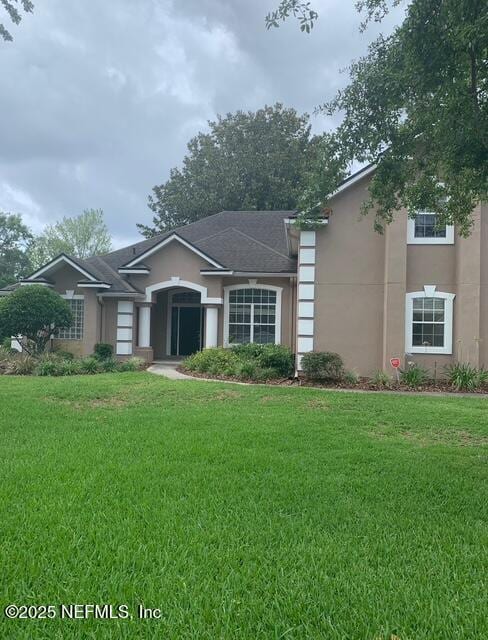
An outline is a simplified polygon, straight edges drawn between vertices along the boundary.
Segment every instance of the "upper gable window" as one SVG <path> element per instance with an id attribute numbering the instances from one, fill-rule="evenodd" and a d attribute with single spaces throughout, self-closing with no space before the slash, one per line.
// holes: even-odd
<path id="1" fill-rule="evenodd" d="M 454 225 L 438 224 L 437 215 L 431 212 L 418 212 L 415 218 L 408 218 L 408 244 L 454 244 Z"/>

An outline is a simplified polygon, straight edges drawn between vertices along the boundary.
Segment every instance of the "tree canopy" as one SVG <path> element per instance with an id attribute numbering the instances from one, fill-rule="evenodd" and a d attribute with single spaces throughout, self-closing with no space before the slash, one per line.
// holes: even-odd
<path id="1" fill-rule="evenodd" d="M 47 287 L 39 285 L 29 285 L 23 287 L 19 287 L 16 291 L 0 299 L 0 335 L 7 336 L 22 336 L 28 341 L 25 346 L 27 351 L 33 350 L 39 354 L 43 351 L 51 335 L 56 335 L 59 329 L 69 327 L 73 320 L 72 313 L 68 304 L 59 294 Z"/>
<path id="2" fill-rule="evenodd" d="M 33 3 L 29 0 L 5 0 L 0 0 L 0 7 L 3 7 L 12 22 L 17 25 L 21 22 L 22 17 L 20 12 L 16 5 L 20 4 L 22 8 L 25 12 L 32 12 L 34 7 Z M 4 24 L 0 23 L 0 37 L 7 41 L 12 41 L 13 39 L 11 34 L 7 29 Z"/>
<path id="3" fill-rule="evenodd" d="M 354 160 L 375 163 L 377 168 L 369 188 L 370 197 L 364 204 L 364 212 L 374 209 L 377 230 L 381 230 L 399 208 L 404 207 L 413 215 L 420 210 L 436 211 L 442 222 L 457 224 L 461 234 L 470 233 L 474 205 L 488 197 L 488 0 L 412 0 L 407 3 L 404 21 L 390 36 L 380 36 L 371 44 L 367 55 L 350 66 L 350 84 L 319 110 L 326 114 L 343 113 L 344 118 L 335 135 L 342 158 L 341 167 Z M 276 11 L 267 16 L 267 27 L 278 26 L 279 21 L 295 15 L 311 29 L 317 17 L 309 2 L 283 0 Z M 317 212 L 318 202 L 324 203 L 331 192 L 319 186 L 321 167 L 317 166 L 306 194 L 299 205 L 308 218 Z M 392 6 L 400 4 L 399 0 L 361 0 L 356 7 L 365 14 L 364 29 L 370 20 L 380 21 Z"/>
<path id="4" fill-rule="evenodd" d="M 38 268 L 60 253 L 65 253 L 83 259 L 94 255 L 106 253 L 111 250 L 111 238 L 103 217 L 103 211 L 99 209 L 86 209 L 81 215 L 74 217 L 64 217 L 61 221 L 46 227 L 41 235 L 36 237 L 31 245 L 29 253 L 33 267 Z"/>
<path id="5" fill-rule="evenodd" d="M 21 215 L 0 212 L 0 288 L 4 287 L 10 284 L 14 283 L 22 277 L 27 275 L 31 266 L 27 251 L 28 244 L 32 238 L 32 235 L 27 227 L 22 223 Z"/>
<path id="6" fill-rule="evenodd" d="M 141 233 L 147 237 L 191 222 L 222 210 L 244 210 L 295 209 L 299 198 L 306 185 L 308 172 L 312 170 L 318 148 L 317 139 L 311 133 L 308 114 L 300 115 L 293 109 L 278 104 L 251 112 L 239 111 L 208 123 L 209 132 L 200 133 L 189 142 L 182 168 L 172 168 L 169 180 L 153 189 L 153 193 L 149 198 L 149 205 L 154 214 L 152 227 L 138 224 Z"/>

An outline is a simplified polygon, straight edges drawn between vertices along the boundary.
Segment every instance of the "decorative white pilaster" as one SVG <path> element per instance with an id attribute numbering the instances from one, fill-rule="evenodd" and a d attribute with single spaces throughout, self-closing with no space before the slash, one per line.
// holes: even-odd
<path id="1" fill-rule="evenodd" d="M 312 230 L 302 230 L 300 234 L 300 243 L 298 259 L 298 286 L 297 341 L 297 370 L 301 370 L 301 362 L 303 354 L 312 351 L 314 347 L 314 327 L 315 283 L 316 243 L 316 232 Z"/>
<path id="2" fill-rule="evenodd" d="M 133 349 L 133 323 L 134 303 L 131 301 L 118 301 L 117 306 L 117 331 L 116 354 L 119 355 L 132 355 Z"/>
<path id="3" fill-rule="evenodd" d="M 207 306 L 205 309 L 205 340 L 204 347 L 209 348 L 216 347 L 218 343 L 218 308 L 214 307 Z"/>
<path id="4" fill-rule="evenodd" d="M 141 347 L 146 348 L 150 347 L 150 335 L 151 313 L 151 306 L 141 306 L 139 309 L 139 315 L 138 338 L 138 346 Z"/>

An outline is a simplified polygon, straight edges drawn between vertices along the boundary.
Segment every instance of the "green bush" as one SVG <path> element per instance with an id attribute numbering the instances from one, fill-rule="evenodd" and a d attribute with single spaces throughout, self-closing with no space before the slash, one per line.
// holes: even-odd
<path id="1" fill-rule="evenodd" d="M 69 304 L 57 293 L 49 288 L 36 284 L 25 287 L 21 287 L 0 299 L 0 335 L 4 336 L 19 335 L 25 336 L 32 344 L 36 353 L 42 354 L 52 334 L 56 335 L 59 329 L 70 327 L 73 319 Z"/>
<path id="2" fill-rule="evenodd" d="M 274 370 L 276 375 L 273 377 L 289 377 L 294 371 L 294 357 L 292 352 L 288 347 L 274 344 L 268 344 L 266 345 L 262 345 L 262 349 L 257 358 L 260 366 L 263 370 Z"/>
<path id="3" fill-rule="evenodd" d="M 294 371 L 294 360 L 292 352 L 286 347 L 275 345 L 246 344 L 244 345 L 236 345 L 230 348 L 218 348 L 206 349 L 190 356 L 185 360 L 183 365 L 187 370 L 214 375 L 236 376 L 248 380 L 265 380 L 288 376 Z"/>
<path id="4" fill-rule="evenodd" d="M 19 354 L 11 354 L 6 357 L 4 361 L 4 373 L 7 375 L 30 375 L 34 369 L 37 361 L 30 355 L 18 353 Z"/>
<path id="5" fill-rule="evenodd" d="M 280 372 L 276 369 L 272 367 L 256 367 L 252 379 L 257 382 L 265 382 L 271 380 L 276 379 L 280 377 Z"/>
<path id="6" fill-rule="evenodd" d="M 94 347 L 94 356 L 101 360 L 107 360 L 113 358 L 113 346 L 108 343 L 97 343 Z"/>
<path id="7" fill-rule="evenodd" d="M 92 356 L 87 357 L 80 360 L 80 374 L 97 374 L 100 370 L 100 362 L 96 357 Z"/>
<path id="8" fill-rule="evenodd" d="M 353 371 L 346 371 L 343 376 L 344 381 L 351 385 L 356 385 L 360 382 L 360 378 L 357 372 Z"/>
<path id="9" fill-rule="evenodd" d="M 3 349 L 9 352 L 13 350 L 12 349 L 11 345 L 12 339 L 9 337 L 5 337 L 2 341 L 2 345 L 1 345 Z"/>
<path id="10" fill-rule="evenodd" d="M 36 367 L 37 362 L 35 358 L 29 355 L 20 354 L 10 356 L 5 362 L 5 368 L 4 373 L 7 375 L 31 375 Z"/>
<path id="11" fill-rule="evenodd" d="M 430 377 L 428 370 L 414 363 L 410 363 L 407 369 L 400 371 L 400 378 L 401 382 L 412 388 L 417 388 L 429 381 Z"/>
<path id="12" fill-rule="evenodd" d="M 4 361 L 9 359 L 12 355 L 12 353 L 10 349 L 6 349 L 4 346 L 0 346 L 0 361 Z"/>
<path id="13" fill-rule="evenodd" d="M 383 388 L 387 388 L 391 387 L 392 383 L 392 379 L 390 375 L 383 371 L 377 370 L 371 379 L 371 383 L 376 386 Z"/>
<path id="14" fill-rule="evenodd" d="M 54 349 L 54 351 L 52 351 L 52 354 L 63 360 L 74 360 L 75 356 L 72 352 L 60 349 Z"/>
<path id="15" fill-rule="evenodd" d="M 38 360 L 35 368 L 33 374 L 40 376 L 57 376 L 62 375 L 61 370 L 61 362 L 59 358 L 55 356 L 50 355 L 46 355 Z"/>
<path id="16" fill-rule="evenodd" d="M 265 345 L 260 344 L 256 343 L 247 343 L 241 344 L 231 345 L 231 350 L 237 355 L 240 360 L 252 359 L 256 359 L 261 356 Z"/>
<path id="17" fill-rule="evenodd" d="M 189 370 L 201 373 L 209 373 L 213 375 L 223 374 L 224 371 L 235 371 L 239 363 L 239 359 L 233 349 L 228 349 L 218 347 L 214 348 L 206 349 L 189 356 L 184 362 L 184 367 Z"/>
<path id="18" fill-rule="evenodd" d="M 118 363 L 116 359 L 112 358 L 106 358 L 108 359 L 103 359 L 99 360 L 99 367 L 101 372 L 114 372 L 118 370 L 119 363 Z"/>
<path id="19" fill-rule="evenodd" d="M 246 380 L 250 380 L 254 379 L 256 373 L 257 365 L 255 360 L 248 359 L 250 360 L 245 360 L 239 363 L 238 364 L 234 373 L 239 377 Z"/>
<path id="20" fill-rule="evenodd" d="M 475 391 L 488 383 L 488 372 L 483 369 L 478 369 L 467 363 L 457 363 L 446 367 L 447 377 L 452 386 L 459 391 Z"/>
<path id="21" fill-rule="evenodd" d="M 145 366 L 145 362 L 143 359 L 136 357 L 132 357 L 128 359 L 118 363 L 118 371 L 124 372 L 131 371 L 137 371 L 143 369 Z"/>
<path id="22" fill-rule="evenodd" d="M 336 353 L 330 352 L 310 352 L 303 355 L 302 360 L 302 369 L 306 377 L 311 380 L 330 381 L 336 381 L 341 379 L 344 374 L 344 366 L 341 356 Z"/>
<path id="23" fill-rule="evenodd" d="M 83 369 L 81 360 L 69 359 L 64 359 L 54 354 L 50 354 L 38 359 L 37 364 L 34 370 L 34 374 L 40 376 L 66 376 L 77 375 L 85 372 Z"/>

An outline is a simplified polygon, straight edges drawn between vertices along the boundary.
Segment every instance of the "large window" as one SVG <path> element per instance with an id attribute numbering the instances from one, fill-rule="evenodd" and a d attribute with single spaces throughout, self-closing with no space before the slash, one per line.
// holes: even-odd
<path id="1" fill-rule="evenodd" d="M 437 214 L 429 212 L 419 212 L 414 219 L 408 219 L 408 244 L 454 244 L 454 227 L 451 225 L 439 224 Z"/>
<path id="2" fill-rule="evenodd" d="M 225 344 L 240 343 L 257 343 L 264 344 L 280 342 L 280 295 L 281 291 L 277 288 L 263 288 L 256 286 L 237 287 L 233 286 L 226 290 Z"/>
<path id="3" fill-rule="evenodd" d="M 427 353 L 440 354 L 452 352 L 452 323 L 454 294 L 436 292 L 434 287 L 426 287 L 427 291 L 407 294 L 406 337 L 406 353 Z"/>
<path id="4" fill-rule="evenodd" d="M 84 316 L 84 300 L 80 298 L 66 300 L 70 306 L 73 316 L 73 322 L 70 328 L 61 329 L 56 337 L 62 340 L 83 340 Z"/>

